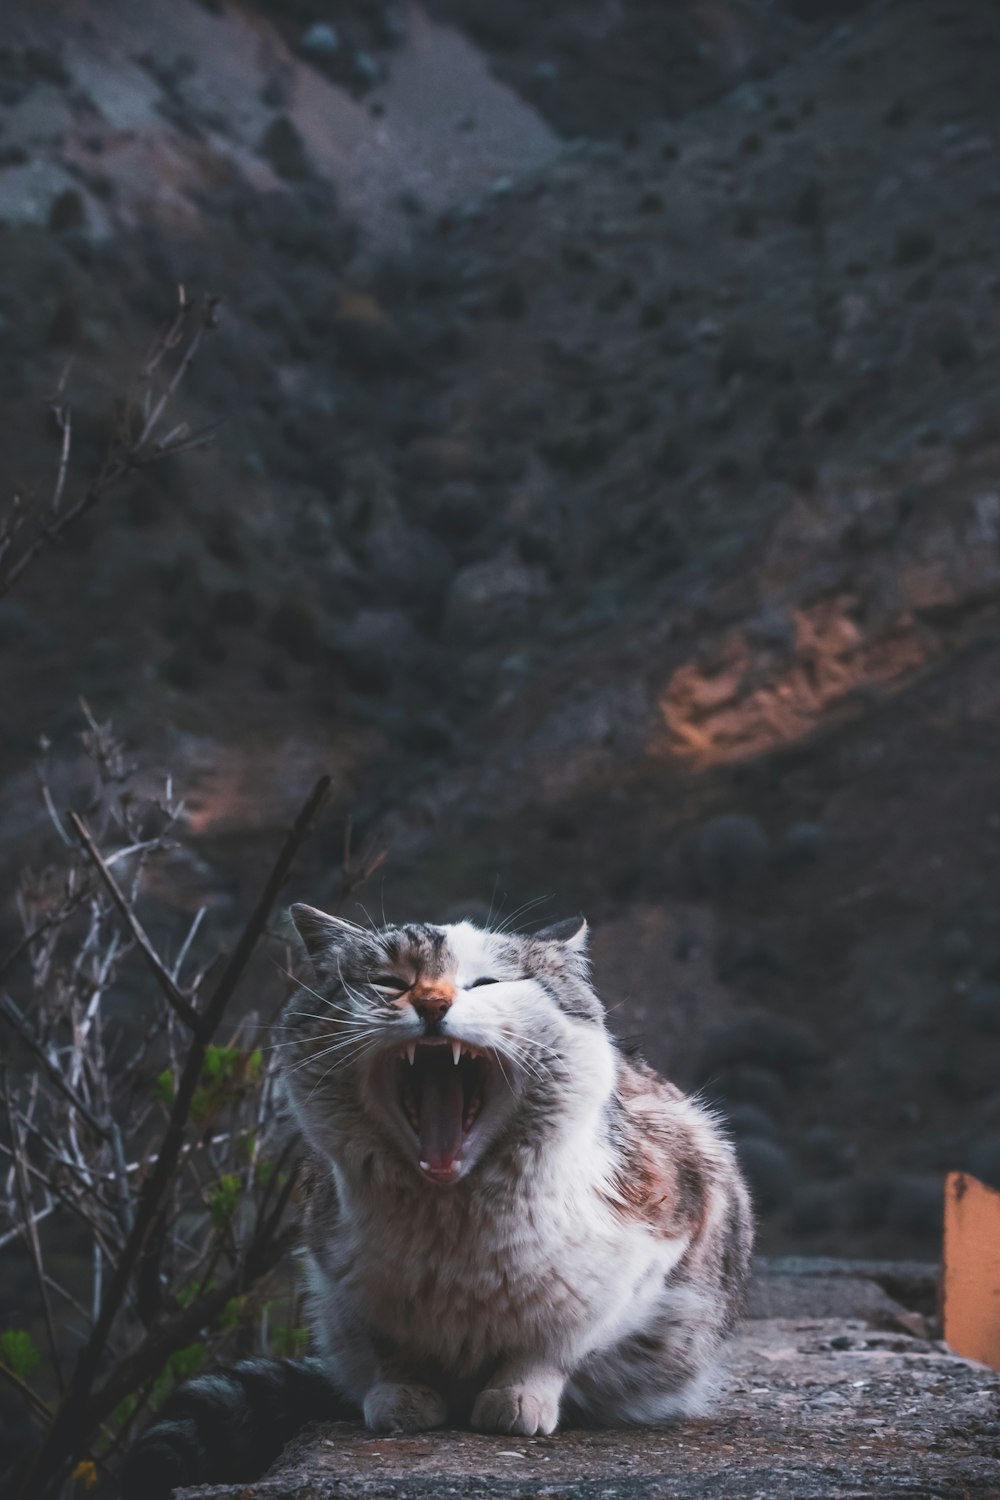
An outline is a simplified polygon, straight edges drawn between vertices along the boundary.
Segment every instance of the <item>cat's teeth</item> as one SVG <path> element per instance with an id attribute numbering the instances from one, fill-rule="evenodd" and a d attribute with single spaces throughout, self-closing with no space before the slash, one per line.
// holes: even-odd
<path id="1" fill-rule="evenodd" d="M 411 1042 L 406 1045 L 405 1050 L 411 1067 L 415 1064 L 416 1044 L 415 1042 Z"/>
<path id="2" fill-rule="evenodd" d="M 451 1048 L 453 1056 L 453 1060 L 455 1065 L 459 1064 L 463 1051 L 463 1046 L 461 1042 L 454 1039 L 451 1043 Z"/>

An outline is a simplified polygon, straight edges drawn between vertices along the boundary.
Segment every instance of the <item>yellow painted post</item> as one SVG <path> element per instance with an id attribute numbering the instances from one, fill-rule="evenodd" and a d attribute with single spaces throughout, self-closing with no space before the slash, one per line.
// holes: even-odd
<path id="1" fill-rule="evenodd" d="M 1000 1193 L 967 1174 L 958 1172 L 949 1174 L 945 1189 L 944 1259 L 942 1292 L 945 1341 L 956 1353 L 1000 1370 Z"/>

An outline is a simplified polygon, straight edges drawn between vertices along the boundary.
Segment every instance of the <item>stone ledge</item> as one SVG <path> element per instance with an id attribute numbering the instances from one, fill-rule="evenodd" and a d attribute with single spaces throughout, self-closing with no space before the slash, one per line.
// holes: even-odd
<path id="1" fill-rule="evenodd" d="M 912 1310 L 888 1296 L 872 1270 L 856 1263 L 759 1266 L 754 1296 L 791 1303 L 790 1315 L 752 1319 L 734 1343 L 726 1392 L 715 1416 L 665 1427 L 617 1431 L 568 1431 L 544 1438 L 491 1437 L 450 1431 L 413 1437 L 379 1438 L 350 1423 L 312 1429 L 289 1447 L 268 1477 L 247 1486 L 187 1489 L 184 1500 L 420 1500 L 451 1496 L 458 1500 L 680 1500 L 972 1500 L 1000 1497 L 1000 1375 L 957 1357 L 938 1341 L 894 1330 L 893 1319 Z M 800 1317 L 797 1308 L 811 1287 L 825 1314 Z"/>
<path id="2" fill-rule="evenodd" d="M 833 1317 L 862 1318 L 877 1328 L 894 1328 L 924 1337 L 936 1328 L 940 1269 L 935 1263 L 914 1261 L 880 1261 L 824 1258 L 783 1257 L 756 1259 L 748 1306 L 749 1319 L 780 1317 L 828 1318 Z"/>

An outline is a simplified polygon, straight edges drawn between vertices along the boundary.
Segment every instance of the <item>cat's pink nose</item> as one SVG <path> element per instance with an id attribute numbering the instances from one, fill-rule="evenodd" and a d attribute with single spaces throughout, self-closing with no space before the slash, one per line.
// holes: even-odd
<path id="1" fill-rule="evenodd" d="M 451 1006 L 456 994 L 455 987 L 450 984 L 419 984 L 414 987 L 409 997 L 410 1002 L 420 1018 L 426 1023 L 436 1023 L 440 1021 Z"/>

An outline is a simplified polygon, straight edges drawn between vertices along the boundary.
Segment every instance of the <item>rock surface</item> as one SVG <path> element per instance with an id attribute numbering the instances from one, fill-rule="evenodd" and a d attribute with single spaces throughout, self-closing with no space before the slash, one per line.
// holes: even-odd
<path id="1" fill-rule="evenodd" d="M 750 1308 L 772 1314 L 751 1319 L 734 1345 L 727 1391 L 714 1417 L 631 1431 L 572 1431 L 531 1439 L 450 1432 L 403 1437 L 375 1436 L 345 1422 L 314 1430 L 290 1446 L 269 1477 L 249 1486 L 196 1488 L 182 1492 L 186 1500 L 212 1496 L 248 1500 L 371 1500 L 383 1496 L 401 1500 L 450 1495 L 466 1500 L 619 1500 L 646 1496 L 696 1500 L 911 1500 L 915 1497 L 992 1497 L 1000 1493 L 1000 1375 L 955 1356 L 941 1342 L 900 1331 L 908 1318 L 918 1328 L 922 1314 L 890 1297 L 887 1286 L 909 1303 L 923 1302 L 934 1279 L 934 1269 L 917 1264 L 787 1260 L 762 1266 Z"/>

